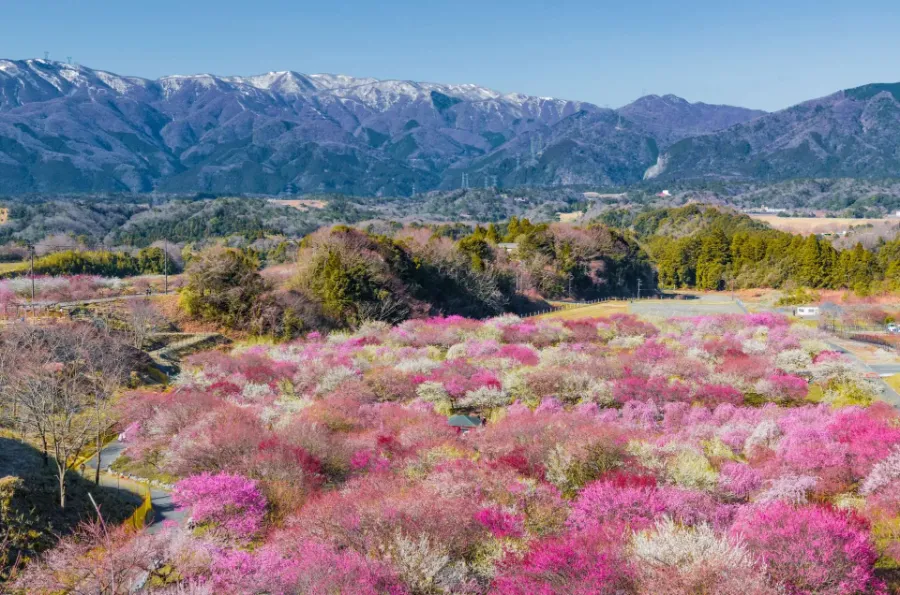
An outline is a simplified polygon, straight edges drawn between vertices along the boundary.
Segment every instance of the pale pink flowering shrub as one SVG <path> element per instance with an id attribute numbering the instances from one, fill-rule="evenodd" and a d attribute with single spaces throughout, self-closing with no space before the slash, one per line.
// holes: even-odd
<path id="1" fill-rule="evenodd" d="M 746 508 L 740 512 L 731 532 L 733 537 L 743 543 L 765 568 L 770 578 L 792 595 L 852 595 L 862 593 L 886 593 L 872 572 L 877 553 L 870 539 L 865 521 L 853 514 L 819 506 L 796 507 L 785 502 L 776 502 L 766 506 Z"/>
<path id="2" fill-rule="evenodd" d="M 172 493 L 173 502 L 180 508 L 190 509 L 190 515 L 193 522 L 200 524 L 210 524 L 235 538 L 240 539 L 251 537 L 261 531 L 267 508 L 266 498 L 260 493 L 256 482 L 241 476 L 224 473 L 214 474 L 205 473 L 178 481 Z"/>
<path id="3" fill-rule="evenodd" d="M 323 543 L 311 540 L 302 540 L 293 543 L 283 551 L 276 547 L 266 546 L 254 552 L 239 550 L 216 551 L 211 567 L 211 581 L 217 592 L 226 593 L 265 593 L 289 595 L 295 593 L 352 593 L 360 595 L 402 595 L 408 592 L 392 571 L 383 564 L 370 560 L 351 550 L 337 551 Z"/>
<path id="4" fill-rule="evenodd" d="M 873 466 L 873 467 L 863 483 L 860 490 L 864 494 L 872 494 L 883 490 L 892 484 L 900 483 L 900 448 L 895 448 L 891 454 Z"/>
<path id="5" fill-rule="evenodd" d="M 719 477 L 718 484 L 721 491 L 737 499 L 746 499 L 761 486 L 762 482 L 759 472 L 749 465 L 730 461 L 722 465 L 719 471 Z"/>
<path id="6" fill-rule="evenodd" d="M 797 401 L 804 398 L 808 392 L 809 388 L 807 381 L 800 377 L 789 374 L 781 374 L 777 373 L 767 377 L 766 380 L 771 391 L 770 397 L 780 400 Z"/>

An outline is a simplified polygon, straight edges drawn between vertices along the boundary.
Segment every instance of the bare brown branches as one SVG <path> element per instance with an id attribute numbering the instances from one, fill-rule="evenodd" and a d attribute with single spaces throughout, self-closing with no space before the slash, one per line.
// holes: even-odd
<path id="1" fill-rule="evenodd" d="M 117 339 L 89 325 L 69 324 L 42 326 L 19 324 L 5 329 L 0 339 L 0 373 L 3 419 L 24 437 L 40 444 L 46 465 L 53 459 L 59 484 L 60 507 L 66 507 L 66 473 L 73 468 L 91 443 L 101 447 L 101 437 L 111 424 L 111 402 L 116 389 L 127 379 L 132 364 L 128 353 Z"/>

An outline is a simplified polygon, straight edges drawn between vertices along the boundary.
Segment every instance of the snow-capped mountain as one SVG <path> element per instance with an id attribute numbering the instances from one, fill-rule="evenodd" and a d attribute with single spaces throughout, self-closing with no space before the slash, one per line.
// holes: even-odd
<path id="1" fill-rule="evenodd" d="M 470 183 L 563 183 L 571 181 L 623 183 L 638 180 L 658 156 L 657 137 L 664 145 L 677 136 L 656 118 L 651 124 L 584 102 L 501 93 L 474 85 L 451 85 L 278 71 L 249 77 L 221 77 L 207 74 L 144 79 L 45 60 L 0 60 L 0 193 L 119 191 L 200 191 L 266 193 L 319 191 L 400 194 L 458 185 L 463 171 L 470 174 Z M 742 120 L 740 108 L 727 108 L 739 122 L 756 115 L 750 109 Z"/>

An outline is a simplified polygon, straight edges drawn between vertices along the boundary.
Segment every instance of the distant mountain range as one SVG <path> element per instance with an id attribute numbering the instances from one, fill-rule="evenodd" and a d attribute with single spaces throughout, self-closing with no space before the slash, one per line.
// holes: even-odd
<path id="1" fill-rule="evenodd" d="M 313 192 L 398 195 L 460 187 L 465 173 L 470 185 L 613 185 L 635 183 L 644 178 L 726 177 L 780 179 L 804 175 L 881 176 L 897 172 L 900 124 L 899 86 L 873 85 L 843 92 L 776 113 L 688 102 L 675 96 L 646 96 L 616 111 L 589 103 L 501 93 L 473 85 L 452 85 L 280 72 L 248 77 L 172 76 L 149 80 L 45 60 L 0 60 L 0 194 L 39 192 L 238 192 L 267 194 Z"/>

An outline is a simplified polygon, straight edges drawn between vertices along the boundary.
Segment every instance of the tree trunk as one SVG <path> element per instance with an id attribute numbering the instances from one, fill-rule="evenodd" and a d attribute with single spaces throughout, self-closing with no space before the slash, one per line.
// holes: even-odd
<path id="1" fill-rule="evenodd" d="M 65 480 L 66 470 L 65 466 L 61 467 L 58 466 L 59 489 L 60 499 L 60 508 L 63 509 L 65 508 L 66 495 L 66 491 Z"/>
<path id="2" fill-rule="evenodd" d="M 100 482 L 100 474 L 102 451 L 102 440 L 101 433 L 98 433 L 97 438 L 97 452 L 96 457 L 97 459 L 95 471 L 95 484 L 99 486 Z"/>

